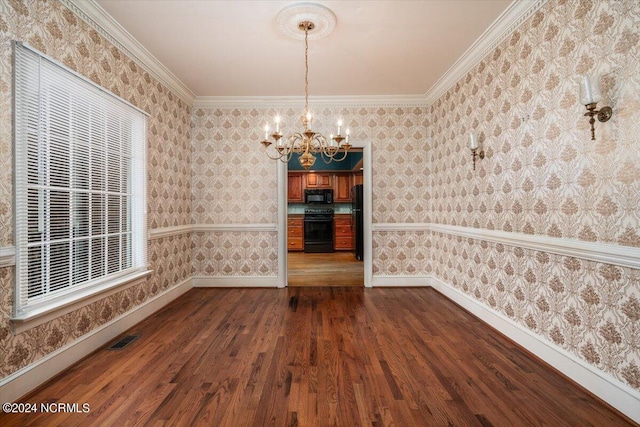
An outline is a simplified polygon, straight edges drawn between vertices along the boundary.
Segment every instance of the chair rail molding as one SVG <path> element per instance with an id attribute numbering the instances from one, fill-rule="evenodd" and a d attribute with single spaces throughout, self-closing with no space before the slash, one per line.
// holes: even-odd
<path id="1" fill-rule="evenodd" d="M 430 223 L 374 223 L 372 226 L 374 232 L 405 232 L 426 231 L 430 231 Z"/>
<path id="2" fill-rule="evenodd" d="M 149 230 L 149 239 L 151 240 L 196 232 L 278 232 L 277 224 L 273 223 L 255 224 L 202 224 L 192 224 L 177 226 L 165 227 L 157 228 Z"/>
<path id="3" fill-rule="evenodd" d="M 606 243 L 592 242 L 543 236 L 475 228 L 431 223 L 428 228 L 433 232 L 481 240 L 566 256 L 592 261 L 636 269 L 640 269 L 640 248 L 616 245 Z"/>
<path id="4" fill-rule="evenodd" d="M 6 247 L 0 247 L 0 268 L 5 267 L 10 267 L 15 265 L 15 247 L 11 246 Z"/>
<path id="5" fill-rule="evenodd" d="M 265 223 L 263 224 L 193 224 L 193 232 L 278 232 L 278 227 L 277 223 Z"/>
<path id="6" fill-rule="evenodd" d="M 191 233 L 193 230 L 193 225 L 188 224 L 186 225 L 165 227 L 150 229 L 148 233 L 149 235 L 149 239 L 151 240 L 168 237 Z"/>

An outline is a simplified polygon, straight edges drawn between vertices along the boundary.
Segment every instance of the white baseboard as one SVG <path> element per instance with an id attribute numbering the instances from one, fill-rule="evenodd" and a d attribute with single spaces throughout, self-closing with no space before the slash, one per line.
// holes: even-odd
<path id="1" fill-rule="evenodd" d="M 430 286 L 430 276 L 419 276 L 397 275 L 389 276 L 391 275 L 374 275 L 372 278 L 372 287 L 425 287 Z"/>
<path id="2" fill-rule="evenodd" d="M 432 287 L 445 296 L 538 357 L 592 393 L 636 422 L 640 423 L 640 392 L 597 369 L 563 349 L 524 328 L 502 314 L 481 303 L 437 278 L 431 277 L 429 282 Z"/>
<path id="3" fill-rule="evenodd" d="M 192 278 L 193 283 L 193 287 L 218 287 L 241 288 L 264 287 L 279 287 L 279 281 L 277 276 L 196 276 Z"/>
<path id="4" fill-rule="evenodd" d="M 158 295 L 119 317 L 107 323 L 67 345 L 5 378 L 0 381 L 0 402 L 11 402 L 18 399 L 75 363 L 147 317 L 192 288 L 192 279 L 188 278 L 179 284 Z"/>

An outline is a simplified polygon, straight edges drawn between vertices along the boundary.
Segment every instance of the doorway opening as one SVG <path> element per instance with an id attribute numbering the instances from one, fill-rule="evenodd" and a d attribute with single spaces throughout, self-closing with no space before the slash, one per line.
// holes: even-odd
<path id="1" fill-rule="evenodd" d="M 282 286 L 300 287 L 305 286 L 369 286 L 371 274 L 371 192 L 370 188 L 371 172 L 371 158 L 370 143 L 357 149 L 359 160 L 351 164 L 348 170 L 332 170 L 300 171 L 283 163 L 283 171 L 278 175 L 287 185 L 280 198 L 280 218 L 284 223 L 281 234 L 280 255 L 283 259 L 284 274 L 282 278 Z M 356 234 L 356 210 L 361 210 L 359 234 Z M 358 185 L 360 189 L 359 205 L 355 204 Z M 356 257 L 356 242 L 360 248 Z M 330 198 L 321 194 L 331 192 Z"/>

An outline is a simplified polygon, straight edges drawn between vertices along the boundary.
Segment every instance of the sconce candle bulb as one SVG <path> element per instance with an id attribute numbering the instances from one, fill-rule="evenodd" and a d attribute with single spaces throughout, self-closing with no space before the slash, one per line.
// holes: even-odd
<path id="1" fill-rule="evenodd" d="M 477 137 L 475 133 L 471 132 L 469 135 L 469 143 L 468 145 L 470 150 L 475 150 L 479 147 Z"/>
<path id="2" fill-rule="evenodd" d="M 584 75 L 582 80 L 581 93 L 581 102 L 585 105 L 599 102 L 601 99 L 601 95 L 598 84 L 592 84 L 592 78 L 588 75 Z"/>

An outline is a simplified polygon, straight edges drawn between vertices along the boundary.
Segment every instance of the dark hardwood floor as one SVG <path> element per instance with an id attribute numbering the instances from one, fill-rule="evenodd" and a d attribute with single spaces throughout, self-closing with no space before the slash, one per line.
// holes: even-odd
<path id="1" fill-rule="evenodd" d="M 0 415 L 0 426 L 150 425 L 155 426 L 392 426 L 624 426 L 633 424 L 433 290 L 422 288 L 303 287 L 284 289 L 193 289 L 127 332 L 141 337 L 122 350 L 100 349 L 20 402 L 89 403 L 89 414 L 50 414 Z"/>
<path id="2" fill-rule="evenodd" d="M 288 252 L 288 286 L 292 287 L 309 286 L 364 286 L 364 263 L 356 259 L 353 252 L 343 251 L 329 253 L 318 253 Z"/>

